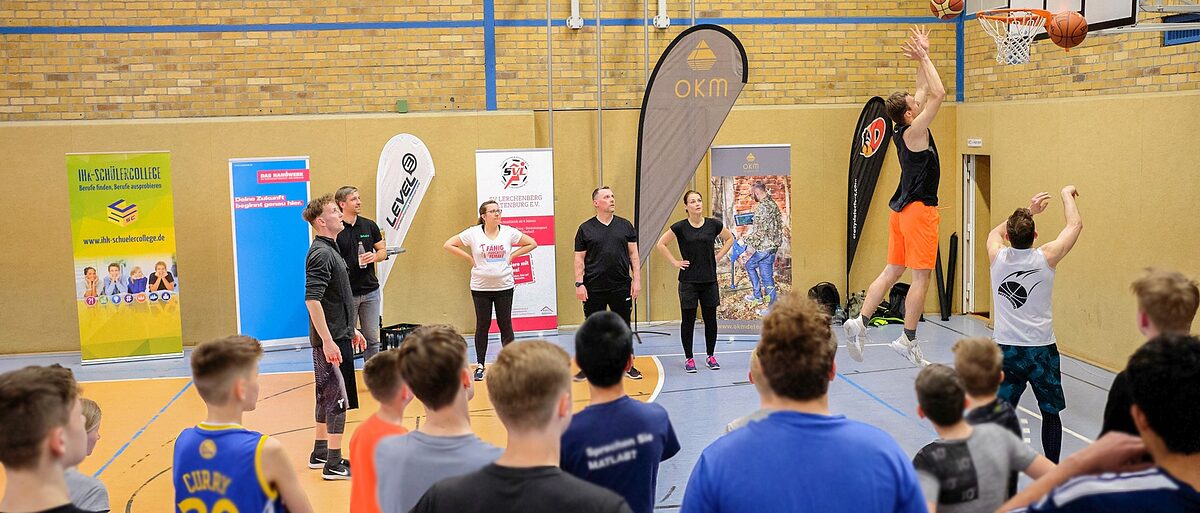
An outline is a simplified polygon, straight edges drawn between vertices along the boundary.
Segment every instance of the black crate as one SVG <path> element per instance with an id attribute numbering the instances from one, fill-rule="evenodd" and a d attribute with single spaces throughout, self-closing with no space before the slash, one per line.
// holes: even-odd
<path id="1" fill-rule="evenodd" d="M 380 340 L 381 350 L 385 350 L 399 347 L 406 336 L 419 326 L 419 324 L 401 323 L 383 327 L 380 334 Z"/>

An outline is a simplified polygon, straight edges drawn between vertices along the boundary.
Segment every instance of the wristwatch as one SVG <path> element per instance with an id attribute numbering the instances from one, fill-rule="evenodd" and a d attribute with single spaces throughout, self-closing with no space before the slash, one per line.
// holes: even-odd
<path id="1" fill-rule="evenodd" d="M 577 288 L 584 285 L 584 283 L 579 281 L 578 281 L 576 282 L 575 283 L 575 287 Z"/>

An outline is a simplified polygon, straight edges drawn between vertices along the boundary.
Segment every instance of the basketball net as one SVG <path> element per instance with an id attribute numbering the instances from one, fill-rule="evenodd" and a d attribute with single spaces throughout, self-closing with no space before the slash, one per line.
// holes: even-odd
<path id="1" fill-rule="evenodd" d="M 977 17 L 984 29 L 994 40 L 997 47 L 996 62 L 1003 65 L 1015 65 L 1027 63 L 1030 59 L 1031 44 L 1038 31 L 1046 25 L 1050 17 L 1050 12 L 1036 9 L 1000 9 L 979 12 Z"/>

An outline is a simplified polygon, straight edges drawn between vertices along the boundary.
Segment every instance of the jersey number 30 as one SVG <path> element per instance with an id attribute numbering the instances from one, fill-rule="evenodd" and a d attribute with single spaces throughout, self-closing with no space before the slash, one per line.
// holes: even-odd
<path id="1" fill-rule="evenodd" d="M 223 498 L 217 501 L 211 509 L 199 498 L 193 497 L 184 500 L 178 503 L 179 513 L 240 513 L 234 503 L 227 498 Z"/>

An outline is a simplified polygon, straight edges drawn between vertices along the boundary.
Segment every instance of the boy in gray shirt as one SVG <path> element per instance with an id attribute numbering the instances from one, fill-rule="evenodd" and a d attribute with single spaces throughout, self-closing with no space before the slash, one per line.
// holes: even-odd
<path id="1" fill-rule="evenodd" d="M 417 431 L 383 439 L 375 449 L 376 495 L 382 513 L 407 513 L 433 484 L 443 479 L 473 472 L 493 462 L 502 454 L 502 450 L 479 439 L 471 430 L 468 404 L 474 393 L 471 371 L 468 365 L 466 340 L 452 327 L 447 325 L 421 326 L 407 336 L 399 350 L 401 354 L 400 372 L 403 380 L 425 407 L 428 418 Z"/>
<path id="2" fill-rule="evenodd" d="M 1036 479 L 1056 466 L 1045 457 L 1037 454 L 1019 438 L 1001 427 L 992 424 L 970 425 L 964 420 L 963 413 L 966 403 L 965 389 L 957 373 L 948 366 L 934 364 L 922 369 L 916 380 L 919 416 L 930 419 L 940 437 L 919 451 L 912 461 L 931 513 L 990 513 L 996 511 L 1008 497 L 1007 483 L 1010 472 L 1019 470 Z"/>
<path id="3" fill-rule="evenodd" d="M 77 507 L 86 511 L 95 512 L 110 512 L 109 499 L 106 487 L 95 477 L 81 473 L 75 468 L 69 468 L 63 473 L 68 489 L 71 502 Z"/>

